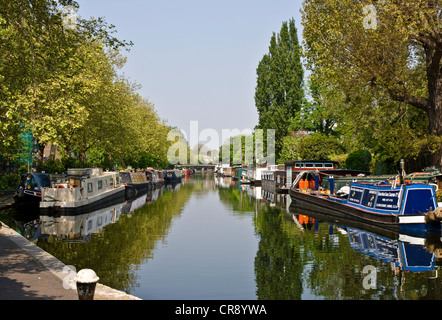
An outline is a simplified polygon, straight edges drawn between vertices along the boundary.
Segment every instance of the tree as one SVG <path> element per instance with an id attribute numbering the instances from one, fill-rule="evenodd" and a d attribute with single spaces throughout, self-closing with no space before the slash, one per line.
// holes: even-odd
<path id="1" fill-rule="evenodd" d="M 390 106 L 395 114 L 406 105 L 423 112 L 426 119 L 427 151 L 433 152 L 432 164 L 442 168 L 442 70 L 441 66 L 442 50 L 442 5 L 440 1 L 428 0 L 404 1 L 397 0 L 375 1 L 375 6 L 367 6 L 367 3 L 355 0 L 305 0 L 303 8 L 303 21 L 306 56 L 309 67 L 315 71 L 315 76 L 326 86 L 333 86 L 345 92 L 348 99 L 354 101 L 363 96 L 366 103 L 372 97 L 371 101 L 363 106 L 353 103 L 353 107 L 358 108 L 360 117 L 367 108 L 377 108 L 380 101 L 388 99 L 394 101 Z"/>
<path id="2" fill-rule="evenodd" d="M 327 160 L 333 155 L 341 154 L 345 151 L 342 145 L 339 140 L 335 137 L 331 136 L 327 136 L 319 133 L 315 133 L 308 136 L 302 137 L 299 146 L 299 154 L 301 159 L 310 159 Z"/>
<path id="3" fill-rule="evenodd" d="M 0 92 L 1 144 L 10 145 L 11 141 L 8 131 L 23 131 L 29 133 L 38 141 L 40 148 L 40 157 L 46 144 L 58 141 L 70 131 L 81 127 L 89 116 L 86 109 L 80 102 L 82 97 L 93 90 L 96 74 L 90 73 L 89 63 L 90 51 L 85 48 L 99 42 L 110 48 L 120 48 L 128 44 L 111 36 L 113 26 L 108 26 L 103 19 L 79 20 L 75 29 L 65 28 L 61 6 L 69 5 L 78 8 L 78 3 L 70 0 L 14 0 L 6 1 L 2 0 L 0 4 L 0 15 L 3 19 L 4 29 L 0 38 L 1 48 Z"/>
<path id="4" fill-rule="evenodd" d="M 346 168 L 356 170 L 370 171 L 370 166 L 372 159 L 371 153 L 367 150 L 358 150 L 349 154 L 345 161 L 345 164 Z"/>
<path id="5" fill-rule="evenodd" d="M 273 33 L 270 43 L 269 53 L 264 55 L 257 68 L 257 84 L 255 92 L 255 102 L 259 116 L 259 120 L 258 129 L 275 129 L 275 148 L 276 154 L 279 154 L 282 148 L 283 137 L 287 136 L 290 119 L 295 117 L 300 110 L 304 100 L 303 81 L 304 74 L 301 61 L 301 48 L 298 39 L 297 30 L 295 26 L 295 22 L 293 19 L 288 22 L 284 22 L 279 34 Z"/>
<path id="6" fill-rule="evenodd" d="M 308 80 L 309 95 L 311 96 L 311 100 L 306 100 L 300 112 L 295 116 L 297 117 L 291 119 L 289 130 L 294 132 L 303 131 L 325 134 L 326 135 L 340 135 L 339 125 L 342 123 L 342 118 L 333 106 L 334 104 L 339 103 L 339 96 L 333 91 L 329 91 L 329 88 L 322 86 L 314 77 Z"/>

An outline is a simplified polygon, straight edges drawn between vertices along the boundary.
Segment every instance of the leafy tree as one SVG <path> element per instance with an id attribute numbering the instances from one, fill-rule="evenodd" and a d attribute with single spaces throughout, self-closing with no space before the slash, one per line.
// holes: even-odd
<path id="1" fill-rule="evenodd" d="M 355 0 L 305 0 L 303 8 L 303 21 L 306 56 L 309 67 L 315 71 L 315 75 L 323 85 L 337 88 L 339 92 L 343 91 L 351 102 L 352 114 L 358 114 L 357 119 L 361 118 L 367 109 L 378 109 L 384 100 L 389 100 L 396 103 L 388 103 L 392 117 L 390 122 L 395 123 L 394 118 L 406 108 L 412 113 L 421 111 L 425 118 L 426 124 L 422 127 L 426 135 L 425 149 L 433 153 L 432 164 L 442 168 L 442 86 L 441 75 L 442 42 L 441 31 L 442 25 L 440 1 L 426 0 L 407 1 L 391 0 L 374 2 L 375 6 L 367 7 L 368 3 Z M 411 136 L 406 147 L 412 147 L 415 142 Z M 356 102 L 362 97 L 361 103 Z M 382 136 L 388 140 L 388 136 Z"/>
<path id="2" fill-rule="evenodd" d="M 370 166 L 372 159 L 371 153 L 367 150 L 358 150 L 349 154 L 346 160 L 345 161 L 346 168 L 355 170 L 359 170 L 370 171 Z"/>
<path id="3" fill-rule="evenodd" d="M 302 140 L 302 137 L 298 135 L 290 135 L 283 138 L 283 144 L 279 159 L 278 158 L 278 163 L 282 164 L 286 161 L 293 160 L 301 160 L 302 158 L 299 151 L 299 147 Z"/>
<path id="4" fill-rule="evenodd" d="M 1 145 L 11 146 L 10 132 L 27 132 L 37 139 L 40 147 L 40 158 L 46 144 L 53 142 L 62 143 L 69 132 L 81 127 L 88 117 L 88 112 L 81 102 L 82 97 L 93 91 L 96 74 L 91 73 L 88 47 L 99 41 L 112 48 L 124 47 L 128 44 L 111 36 L 113 26 L 108 26 L 103 19 L 78 20 L 76 29 L 65 28 L 61 6 L 71 5 L 78 8 L 77 2 L 66 0 L 55 1 L 49 0 L 12 0 L 0 2 L 0 13 L 3 24 L 2 36 L 0 38 L 1 47 L 0 58 L 2 63 L 0 78 L 0 89 Z"/>
<path id="5" fill-rule="evenodd" d="M 342 117 L 333 106 L 340 103 L 339 99 L 339 95 L 336 95 L 336 92 L 332 92 L 326 87 L 324 87 L 313 77 L 308 80 L 308 90 L 312 100 L 306 100 L 301 110 L 291 121 L 289 130 L 296 132 L 301 131 L 314 132 L 329 135 L 340 135 L 339 125 L 342 123 Z"/>
<path id="6" fill-rule="evenodd" d="M 280 31 L 277 35 L 274 32 L 270 42 L 269 53 L 264 55 L 257 68 L 257 84 L 255 92 L 255 102 L 259 116 L 259 123 L 257 128 L 262 129 L 275 129 L 275 150 L 277 155 L 281 152 L 283 138 L 289 133 L 288 128 L 290 123 L 290 119 L 295 117 L 300 110 L 304 100 L 303 82 L 304 76 L 301 60 L 301 47 L 298 40 L 297 30 L 295 26 L 295 22 L 293 19 L 288 22 L 284 22 Z"/>
<path id="7" fill-rule="evenodd" d="M 336 137 L 323 135 L 324 134 L 315 133 L 308 136 L 301 138 L 302 139 L 299 145 L 299 154 L 301 159 L 312 159 L 325 160 L 329 159 L 331 155 L 341 154 L 345 151 L 339 140 Z"/>

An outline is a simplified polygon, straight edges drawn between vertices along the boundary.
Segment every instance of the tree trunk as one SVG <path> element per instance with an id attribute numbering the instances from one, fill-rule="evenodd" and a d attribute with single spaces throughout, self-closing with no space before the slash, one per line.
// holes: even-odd
<path id="1" fill-rule="evenodd" d="M 38 148 L 37 161 L 40 161 L 42 164 L 44 160 L 44 150 L 46 146 L 45 144 L 39 143 L 38 146 Z"/>
<path id="2" fill-rule="evenodd" d="M 80 153 L 81 160 L 82 164 L 85 164 L 87 160 L 86 157 L 86 153 L 85 149 L 82 149 Z"/>
<path id="3" fill-rule="evenodd" d="M 436 44 L 435 47 L 427 46 L 425 48 L 427 64 L 427 75 L 429 95 L 428 104 L 429 130 L 430 135 L 441 138 L 442 139 L 442 76 L 441 72 L 442 46 Z M 439 169 L 442 169 L 442 140 L 438 145 L 436 152 L 431 155 L 431 165 Z"/>
<path id="4" fill-rule="evenodd" d="M 430 134 L 436 137 L 440 137 L 440 140 L 436 150 L 431 156 L 431 165 L 434 166 L 440 170 L 442 170 L 442 85 L 439 91 L 440 92 L 436 98 L 434 107 L 430 108 L 428 113 L 429 119 L 429 126 Z"/>

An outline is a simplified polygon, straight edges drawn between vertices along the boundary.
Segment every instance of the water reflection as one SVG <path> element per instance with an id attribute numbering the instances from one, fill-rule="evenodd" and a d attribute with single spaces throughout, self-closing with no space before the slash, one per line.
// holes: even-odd
<path id="1" fill-rule="evenodd" d="M 290 211 L 295 225 L 304 232 L 318 234 L 318 226 L 327 225 L 330 240 L 342 250 L 346 247 L 352 251 L 345 250 L 345 255 L 335 254 L 342 258 L 340 267 L 334 259 L 324 259 L 315 273 L 308 276 L 310 278 L 325 277 L 319 269 L 327 269 L 328 281 L 318 282 L 312 279 L 312 283 L 314 283 L 316 295 L 320 293 L 327 299 L 439 299 L 442 295 L 441 287 L 442 283 L 438 273 L 439 267 L 442 261 L 442 244 L 439 237 L 417 237 L 358 224 L 352 221 L 336 220 L 331 220 L 327 217 L 316 212 L 310 212 L 292 205 Z M 376 270 L 377 281 L 374 289 L 365 289 L 362 284 L 363 279 L 366 275 L 362 271 L 365 266 L 374 266 Z M 328 292 L 326 283 L 332 280 L 334 284 L 336 292 Z M 348 242 L 348 246 L 342 246 L 342 242 Z M 320 260 L 315 258 L 314 266 Z M 335 270 L 328 270 L 332 264 Z"/>
<path id="2" fill-rule="evenodd" d="M 421 238 L 379 229 L 349 221 L 330 220 L 327 216 L 294 206 L 289 196 L 249 185 L 241 185 L 231 179 L 199 174 L 185 179 L 180 183 L 153 190 L 135 199 L 95 212 L 73 216 L 41 216 L 35 212 L 13 212 L 12 216 L 22 234 L 65 263 L 80 268 L 92 268 L 99 274 L 102 283 L 125 292 L 134 293 L 145 299 L 253 299 L 280 300 L 327 299 L 440 299 L 442 285 L 438 272 L 442 256 L 440 236 Z M 368 265 L 374 266 L 377 271 L 376 289 L 365 289 L 363 268 Z"/>

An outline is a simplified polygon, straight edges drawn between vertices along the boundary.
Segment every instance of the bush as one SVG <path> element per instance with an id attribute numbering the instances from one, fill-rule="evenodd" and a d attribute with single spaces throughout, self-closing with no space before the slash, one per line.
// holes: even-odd
<path id="1" fill-rule="evenodd" d="M 355 170 L 370 171 L 370 166 L 372 159 L 371 153 L 367 150 L 358 150 L 349 154 L 346 160 L 345 161 L 346 168 Z"/>
<path id="2" fill-rule="evenodd" d="M 0 190 L 12 190 L 17 188 L 21 180 L 21 178 L 20 174 L 4 174 L 0 175 Z"/>
<path id="3" fill-rule="evenodd" d="M 61 160 L 57 159 L 55 160 L 47 160 L 42 162 L 38 160 L 37 166 L 37 170 L 38 172 L 55 173 L 62 173 L 66 171 L 66 169 Z"/>

